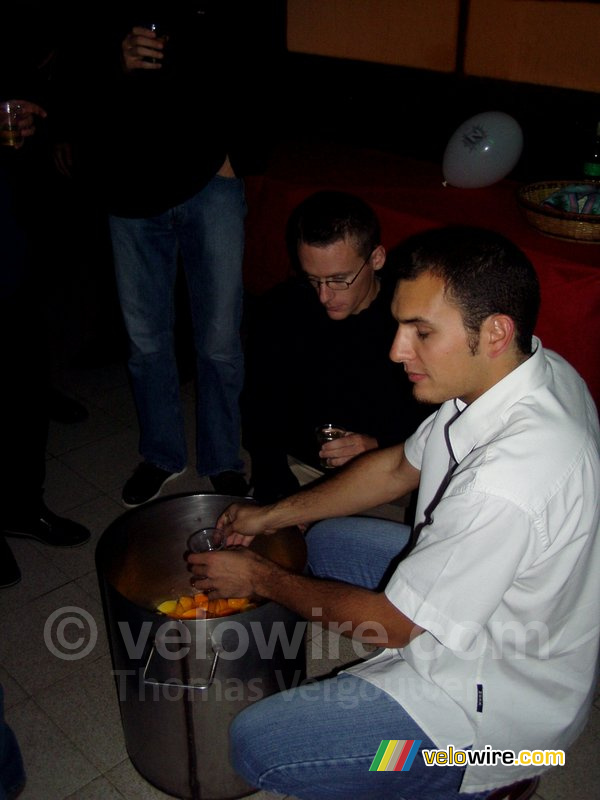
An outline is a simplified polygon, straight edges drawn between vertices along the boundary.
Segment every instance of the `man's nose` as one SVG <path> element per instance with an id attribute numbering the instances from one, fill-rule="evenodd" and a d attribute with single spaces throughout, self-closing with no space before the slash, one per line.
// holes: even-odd
<path id="1" fill-rule="evenodd" d="M 400 327 L 395 336 L 390 350 L 389 357 L 394 363 L 409 362 L 414 356 L 414 350 L 410 342 L 410 338 L 407 331 Z"/>
<path id="2" fill-rule="evenodd" d="M 318 293 L 319 299 L 322 304 L 326 304 L 331 298 L 333 293 L 333 290 L 329 288 L 325 282 L 320 282 L 318 289 Z"/>

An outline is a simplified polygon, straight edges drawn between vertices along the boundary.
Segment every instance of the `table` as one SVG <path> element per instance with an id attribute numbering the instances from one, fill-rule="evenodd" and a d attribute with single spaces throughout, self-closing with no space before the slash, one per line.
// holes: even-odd
<path id="1" fill-rule="evenodd" d="M 285 245 L 285 227 L 290 213 L 303 198 L 320 189 L 341 189 L 358 194 L 372 205 L 381 220 L 383 244 L 390 250 L 408 236 L 431 227 L 452 223 L 478 225 L 494 229 L 504 234 L 521 247 L 534 264 L 540 280 L 542 301 L 536 333 L 546 347 L 563 355 L 586 380 L 596 404 L 600 407 L 600 358 L 597 353 L 600 342 L 600 245 L 559 240 L 540 233 L 529 225 L 519 209 L 516 198 L 518 183 L 508 180 L 480 189 L 462 189 L 444 185 L 439 165 L 383 152 L 330 146 L 314 149 L 300 145 L 289 151 L 277 154 L 265 175 L 246 178 L 248 207 L 246 251 L 244 265 L 245 287 L 252 294 L 261 293 L 291 273 Z"/>

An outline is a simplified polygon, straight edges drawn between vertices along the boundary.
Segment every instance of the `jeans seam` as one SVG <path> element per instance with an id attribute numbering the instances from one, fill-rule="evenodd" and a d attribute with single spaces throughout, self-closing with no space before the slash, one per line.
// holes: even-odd
<path id="1" fill-rule="evenodd" d="M 363 761 L 369 767 L 373 760 L 373 753 L 366 755 L 349 756 L 330 758 L 314 758 L 296 762 L 292 762 L 282 765 L 271 767 L 259 776 L 259 781 L 270 775 L 280 774 L 290 769 L 301 769 L 308 768 L 312 770 L 316 766 L 341 765 Z"/>

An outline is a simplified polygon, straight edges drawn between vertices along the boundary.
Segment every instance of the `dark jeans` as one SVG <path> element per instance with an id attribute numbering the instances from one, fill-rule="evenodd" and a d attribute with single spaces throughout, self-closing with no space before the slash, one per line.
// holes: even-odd
<path id="1" fill-rule="evenodd" d="M 18 792 L 25 782 L 25 774 L 20 749 L 14 734 L 4 719 L 4 690 L 0 683 L 0 800 L 10 800 L 10 798 L 16 797 Z"/>

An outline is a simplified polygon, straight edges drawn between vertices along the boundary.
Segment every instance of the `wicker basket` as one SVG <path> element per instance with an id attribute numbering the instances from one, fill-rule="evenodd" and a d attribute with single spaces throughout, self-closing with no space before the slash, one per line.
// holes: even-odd
<path id="1" fill-rule="evenodd" d="M 542 233 L 553 237 L 570 241 L 593 243 L 600 243 L 600 215 L 592 214 L 579 214 L 571 212 L 567 212 L 548 206 L 542 206 L 541 203 L 553 193 L 571 185 L 577 184 L 594 185 L 600 192 L 600 181 L 580 180 L 531 183 L 520 188 L 517 195 L 518 203 L 528 222 Z"/>

